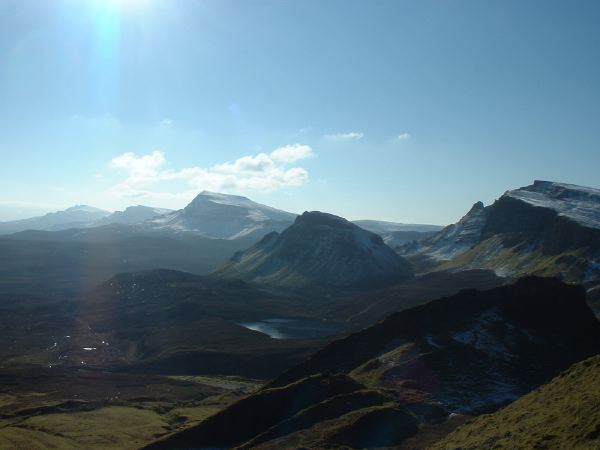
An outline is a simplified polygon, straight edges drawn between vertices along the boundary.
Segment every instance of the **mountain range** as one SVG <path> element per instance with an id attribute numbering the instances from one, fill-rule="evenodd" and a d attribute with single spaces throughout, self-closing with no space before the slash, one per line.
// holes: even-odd
<path id="1" fill-rule="evenodd" d="M 31 229 L 51 231 L 88 226 L 112 214 L 110 212 L 90 206 L 84 205 L 76 205 L 65 210 L 46 214 L 46 215 L 32 218 L 6 222 L 0 222 L 0 234 L 10 234 Z"/>
<path id="2" fill-rule="evenodd" d="M 79 229 L 92 228 L 117 224 L 134 226 L 131 232 L 139 234 L 163 234 L 174 235 L 191 234 L 213 239 L 253 239 L 258 240 L 272 231 L 281 232 L 293 223 L 297 215 L 257 203 L 243 196 L 231 195 L 206 191 L 202 191 L 184 208 L 176 211 L 165 208 L 150 207 L 141 205 L 131 206 L 122 211 L 111 212 L 85 205 L 77 205 L 65 210 L 27 219 L 5 222 L 0 222 L 0 236 L 25 231 L 60 231 L 75 228 Z M 443 227 L 435 225 L 407 224 L 370 220 L 359 220 L 354 223 L 367 230 L 381 235 L 387 244 L 396 245 L 424 238 Z"/>
<path id="3" fill-rule="evenodd" d="M 429 448 L 481 448 L 502 447 L 593 448 L 600 438 L 596 399 L 584 389 L 595 389 L 600 336 L 600 287 L 600 190 L 537 180 L 531 185 L 506 192 L 488 207 L 479 201 L 457 223 L 444 227 L 350 220 L 323 212 L 309 211 L 296 215 L 253 202 L 247 198 L 203 191 L 184 209 L 173 211 L 139 206 L 112 213 L 83 205 L 37 218 L 0 224 L 20 231 L 0 236 L 0 385 L 8 394 L 1 398 L 0 446 L 39 442 L 41 447 L 82 448 L 138 447 L 159 439 L 148 448 Z"/>

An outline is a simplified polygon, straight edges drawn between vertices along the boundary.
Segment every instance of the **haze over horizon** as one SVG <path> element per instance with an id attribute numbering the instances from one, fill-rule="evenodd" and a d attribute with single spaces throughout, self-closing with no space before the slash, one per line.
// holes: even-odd
<path id="1" fill-rule="evenodd" d="M 476 200 L 488 204 L 508 190 L 531 184 L 535 178 L 600 188 L 600 130 L 596 124 L 600 113 L 600 28 L 600 5 L 596 2 L 439 1 L 327 2 L 235 2 L 231 1 L 89 0 L 5 0 L 0 5 L 0 151 L 4 175 L 0 180 L 0 220 L 19 219 L 84 203 L 112 211 L 139 204 L 180 209 L 202 190 L 244 195 L 258 202 L 289 211 L 322 210 L 351 219 L 376 219 L 412 223 L 448 224 L 457 221 Z"/>

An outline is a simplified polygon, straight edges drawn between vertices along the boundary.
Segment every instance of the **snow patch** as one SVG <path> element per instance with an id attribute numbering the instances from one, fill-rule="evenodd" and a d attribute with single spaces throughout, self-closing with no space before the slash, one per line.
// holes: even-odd
<path id="1" fill-rule="evenodd" d="M 473 325 L 469 328 L 451 333 L 451 338 L 457 342 L 474 347 L 478 350 L 485 352 L 506 361 L 511 359 L 512 353 L 503 340 L 491 332 L 490 328 L 494 322 L 503 322 L 502 318 L 498 310 L 494 308 L 484 311 L 473 321 Z"/>

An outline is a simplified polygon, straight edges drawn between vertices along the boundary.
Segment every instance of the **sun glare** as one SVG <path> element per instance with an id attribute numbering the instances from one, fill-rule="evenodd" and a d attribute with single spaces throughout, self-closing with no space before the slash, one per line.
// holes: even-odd
<path id="1" fill-rule="evenodd" d="M 125 13 L 139 11 L 147 8 L 150 4 L 152 0 L 97 0 L 95 3 L 97 7 Z"/>

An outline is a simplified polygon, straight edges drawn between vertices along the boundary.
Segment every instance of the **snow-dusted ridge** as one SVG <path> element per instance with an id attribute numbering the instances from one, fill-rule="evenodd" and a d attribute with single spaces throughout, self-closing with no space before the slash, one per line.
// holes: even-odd
<path id="1" fill-rule="evenodd" d="M 480 253 L 480 260 L 493 260 L 493 255 L 503 248 L 502 240 L 489 235 L 489 228 L 499 216 L 491 217 L 500 205 L 506 206 L 506 200 L 516 200 L 530 206 L 553 211 L 559 216 L 564 217 L 584 227 L 595 229 L 600 229 L 600 189 L 579 186 L 571 184 L 537 180 L 531 185 L 505 192 L 498 200 L 491 205 L 486 207 L 480 202 L 475 203 L 469 212 L 458 222 L 448 226 L 431 237 L 417 243 L 406 245 L 400 249 L 400 254 L 404 256 L 422 255 L 436 262 L 450 261 L 459 257 L 486 239 L 491 243 L 490 238 L 499 240 L 495 245 L 488 245 L 485 253 Z M 510 220 L 518 227 L 519 222 L 524 218 L 517 214 Z M 501 215 L 507 214 L 507 210 L 503 209 Z M 482 235 L 487 228 L 488 235 Z M 479 267 L 478 263 L 471 268 Z"/>
<path id="2" fill-rule="evenodd" d="M 525 202 L 533 206 L 548 208 L 555 211 L 560 215 L 575 221 L 582 225 L 587 227 L 600 229 L 600 189 L 585 187 L 569 184 L 547 181 L 535 180 L 533 185 L 506 192 L 503 196 L 514 198 Z"/>
<path id="3" fill-rule="evenodd" d="M 449 225 L 431 237 L 420 242 L 405 246 L 402 250 L 401 254 L 408 256 L 416 254 L 425 254 L 434 261 L 445 261 L 450 260 L 459 256 L 467 251 L 479 241 L 486 218 L 486 209 L 482 202 L 477 202 L 472 207 L 467 214 L 460 219 L 457 223 Z"/>

